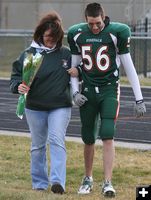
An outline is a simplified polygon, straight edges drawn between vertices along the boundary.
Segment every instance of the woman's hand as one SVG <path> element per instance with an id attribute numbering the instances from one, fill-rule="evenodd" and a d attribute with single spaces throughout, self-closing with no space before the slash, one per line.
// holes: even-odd
<path id="1" fill-rule="evenodd" d="M 78 69 L 76 67 L 72 67 L 68 70 L 67 70 L 70 75 L 70 76 L 74 77 L 78 77 L 79 76 Z"/>
<path id="2" fill-rule="evenodd" d="M 30 88 L 30 87 L 23 83 L 21 83 L 18 87 L 18 92 L 21 94 L 29 93 L 28 92 Z"/>

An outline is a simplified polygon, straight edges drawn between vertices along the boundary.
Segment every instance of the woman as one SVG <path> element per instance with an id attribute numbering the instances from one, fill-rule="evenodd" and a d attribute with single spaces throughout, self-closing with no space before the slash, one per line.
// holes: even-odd
<path id="1" fill-rule="evenodd" d="M 25 50 L 13 64 L 10 85 L 11 91 L 14 93 L 18 93 L 23 94 L 27 93 L 25 113 L 31 134 L 31 138 L 32 142 L 31 147 L 31 166 L 32 188 L 35 190 L 47 190 L 50 181 L 51 187 L 51 191 L 59 194 L 63 194 L 65 190 L 66 174 L 66 157 L 65 136 L 71 115 L 71 107 L 72 105 L 70 93 L 70 84 L 69 86 L 70 77 L 67 71 L 70 66 L 70 60 L 71 58 L 69 48 L 62 46 L 62 42 L 64 34 L 60 17 L 56 12 L 52 12 L 42 18 L 36 28 L 33 37 L 33 41 L 29 48 Z M 43 61 L 30 87 L 29 87 L 22 82 L 23 61 L 27 52 L 32 53 L 34 56 L 37 52 L 43 55 Z M 50 145 L 50 177 L 48 177 L 46 151 L 47 141 Z"/>

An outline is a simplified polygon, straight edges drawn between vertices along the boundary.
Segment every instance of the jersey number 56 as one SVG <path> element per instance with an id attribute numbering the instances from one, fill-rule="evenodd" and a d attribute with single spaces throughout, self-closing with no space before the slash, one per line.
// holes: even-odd
<path id="1" fill-rule="evenodd" d="M 103 71 L 107 71 L 110 66 L 110 61 L 108 53 L 107 55 L 108 49 L 108 47 L 106 46 L 101 46 L 96 52 L 94 56 L 94 57 L 93 59 L 92 49 L 92 45 L 85 45 L 81 47 L 82 51 L 82 58 L 84 65 L 85 70 L 90 71 L 88 70 L 92 70 L 93 66 L 96 65 L 96 68 L 97 66 L 98 70 Z"/>

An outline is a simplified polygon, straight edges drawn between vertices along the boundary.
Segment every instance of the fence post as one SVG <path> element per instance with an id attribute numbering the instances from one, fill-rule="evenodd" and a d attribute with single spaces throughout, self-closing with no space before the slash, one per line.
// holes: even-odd
<path id="1" fill-rule="evenodd" d="M 144 70 L 143 71 L 144 77 L 147 77 L 147 40 L 145 40 L 144 43 Z M 145 21 L 145 34 L 146 32 L 145 36 L 147 36 L 148 28 L 148 19 L 146 16 Z"/>

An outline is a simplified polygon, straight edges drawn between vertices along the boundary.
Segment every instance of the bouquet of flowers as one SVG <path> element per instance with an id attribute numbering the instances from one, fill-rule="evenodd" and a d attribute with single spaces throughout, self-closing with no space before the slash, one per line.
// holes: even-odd
<path id="1" fill-rule="evenodd" d="M 23 64 L 23 68 L 22 83 L 30 87 L 31 84 L 40 66 L 42 62 L 43 57 L 40 53 L 36 53 L 34 56 L 32 53 L 26 53 L 26 54 Z M 25 106 L 26 98 L 27 94 L 22 94 L 19 96 L 16 112 L 17 115 L 21 120 L 23 117 Z"/>

